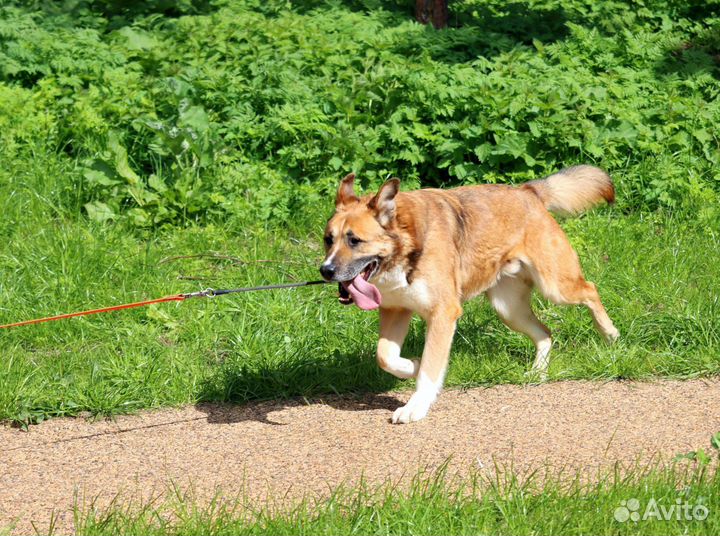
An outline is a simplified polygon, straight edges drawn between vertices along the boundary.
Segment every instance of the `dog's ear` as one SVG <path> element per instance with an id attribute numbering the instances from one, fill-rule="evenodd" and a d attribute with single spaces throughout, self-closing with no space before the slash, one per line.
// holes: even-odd
<path id="1" fill-rule="evenodd" d="M 392 221 L 395 216 L 396 205 L 395 201 L 395 197 L 399 191 L 400 180 L 397 178 L 392 178 L 383 184 L 376 195 L 372 198 L 368 204 L 369 208 L 375 211 L 377 220 L 382 226 L 386 226 Z"/>
<path id="2" fill-rule="evenodd" d="M 336 197 L 336 207 L 340 207 L 347 204 L 358 201 L 359 199 L 354 190 L 355 173 L 350 173 L 342 180 L 339 186 Z"/>

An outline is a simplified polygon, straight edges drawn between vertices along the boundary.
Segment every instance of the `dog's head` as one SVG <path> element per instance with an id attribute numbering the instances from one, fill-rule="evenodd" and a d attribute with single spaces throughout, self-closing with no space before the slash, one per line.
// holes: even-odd
<path id="1" fill-rule="evenodd" d="M 328 281 L 338 281 L 340 290 L 340 302 L 347 304 L 354 302 L 362 308 L 375 308 L 366 305 L 371 305 L 377 289 L 366 283 L 382 269 L 387 259 L 393 255 L 395 246 L 392 230 L 395 219 L 395 198 L 399 190 L 399 179 L 394 178 L 386 182 L 374 196 L 358 197 L 354 190 L 355 174 L 350 174 L 343 179 L 337 191 L 335 212 L 328 222 L 324 234 L 326 256 L 320 268 L 321 275 Z M 364 295 L 369 301 L 362 300 Z"/>

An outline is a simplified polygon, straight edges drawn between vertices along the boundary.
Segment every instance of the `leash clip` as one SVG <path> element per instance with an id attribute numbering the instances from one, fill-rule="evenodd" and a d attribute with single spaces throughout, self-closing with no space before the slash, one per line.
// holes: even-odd
<path id="1" fill-rule="evenodd" d="M 189 293 L 183 294 L 181 295 L 185 298 L 205 297 L 214 298 L 216 295 L 215 290 L 211 288 L 206 288 L 205 290 Z"/>

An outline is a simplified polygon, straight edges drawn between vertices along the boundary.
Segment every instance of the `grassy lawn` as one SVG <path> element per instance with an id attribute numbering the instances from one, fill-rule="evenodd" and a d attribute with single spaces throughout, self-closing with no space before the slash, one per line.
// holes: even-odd
<path id="1" fill-rule="evenodd" d="M 236 401 L 338 392 L 377 391 L 411 386 L 379 370 L 374 361 L 378 315 L 343 306 L 335 300 L 336 288 L 330 286 L 273 291 L 175 303 L 6 330 L 2 337 L 0 418 L 19 421 L 88 411 L 105 415 L 144 408 L 211 400 Z M 606 306 L 622 334 L 619 343 L 608 348 L 595 332 L 588 312 L 580 307 L 561 307 L 536 299 L 538 314 L 556 334 L 550 379 L 684 377 L 713 374 L 720 370 L 720 306 L 712 290 L 720 276 L 720 229 L 663 214 L 636 215 L 605 209 L 563 224 L 579 252 L 589 279 L 597 283 Z M 197 226 L 139 239 L 94 223 L 48 220 L 24 221 L 13 229 L 12 238 L 0 260 L 3 276 L 0 321 L 9 321 L 190 291 L 212 286 L 218 288 L 318 278 L 321 228 L 275 231 L 226 229 L 215 225 Z M 533 355 L 530 342 L 503 326 L 483 298 L 468 303 L 458 328 L 447 385 L 468 386 L 523 381 Z M 406 355 L 420 355 L 424 338 L 424 323 L 416 318 L 406 345 Z M 29 210 L 16 200 L 5 212 Z M 176 258 L 203 253 L 206 257 Z M 329 202 L 317 212 L 328 213 Z"/>
<path id="2" fill-rule="evenodd" d="M 583 161 L 609 170 L 618 188 L 617 205 L 563 224 L 623 337 L 611 349 L 600 342 L 585 310 L 536 303 L 540 318 L 556 333 L 550 379 L 684 377 L 717 373 L 720 368 L 720 307 L 715 289 L 720 275 L 719 144 L 718 1 L 691 3 L 648 0 L 641 9 L 627 2 L 462 0 L 452 3 L 451 28 L 440 32 L 412 22 L 412 2 L 301 2 L 220 0 L 176 3 L 90 0 L 63 7 L 47 2 L 6 2 L 0 13 L 0 323 L 202 289 L 317 279 L 322 224 L 330 213 L 337 180 L 352 169 L 365 190 L 396 174 L 407 188 L 495 182 L 519 183 Z M 373 361 L 377 315 L 339 306 L 329 286 L 173 304 L 5 331 L 0 337 L 0 419 L 24 423 L 87 411 L 101 415 L 206 400 L 241 401 L 333 392 L 376 391 L 411 386 L 379 371 Z M 447 385 L 464 386 L 523 381 L 533 351 L 528 341 L 504 328 L 481 299 L 467 305 L 455 342 Z M 407 341 L 406 356 L 420 354 L 424 327 L 416 320 Z"/>
<path id="3" fill-rule="evenodd" d="M 293 507 L 279 504 L 259 509 L 246 506 L 242 500 L 218 500 L 204 507 L 180 491 L 169 501 L 121 506 L 116 505 L 104 510 L 95 510 L 89 505 L 78 505 L 75 515 L 77 533 L 85 535 L 119 534 L 176 535 L 194 534 L 247 535 L 262 534 L 293 535 L 301 534 L 416 535 L 432 534 L 457 535 L 551 534 L 566 535 L 596 534 L 600 535 L 717 534 L 720 529 L 720 484 L 718 474 L 709 475 L 698 469 L 639 471 L 621 476 L 610 474 L 596 484 L 589 485 L 570 480 L 531 478 L 521 481 L 510 474 L 492 479 L 476 475 L 461 480 L 448 478 L 442 470 L 435 474 L 419 473 L 408 488 L 400 489 L 389 485 L 377 487 L 363 485 L 335 490 L 327 500 L 307 500 Z M 623 517 L 622 508 L 628 504 L 639 516 L 636 521 Z M 687 510 L 669 512 L 669 507 L 684 508 Z"/>

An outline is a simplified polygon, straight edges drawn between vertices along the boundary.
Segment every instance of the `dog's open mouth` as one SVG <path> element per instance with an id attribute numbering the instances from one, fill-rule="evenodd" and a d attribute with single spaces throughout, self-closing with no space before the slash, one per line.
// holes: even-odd
<path id="1" fill-rule="evenodd" d="M 366 267 L 353 279 L 339 283 L 339 299 L 340 303 L 347 305 L 354 303 L 363 310 L 370 310 L 378 308 L 381 304 L 382 298 L 379 289 L 367 281 L 372 277 L 379 267 L 379 262 L 375 259 L 368 263 Z"/>

